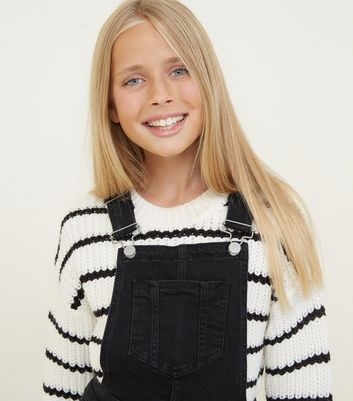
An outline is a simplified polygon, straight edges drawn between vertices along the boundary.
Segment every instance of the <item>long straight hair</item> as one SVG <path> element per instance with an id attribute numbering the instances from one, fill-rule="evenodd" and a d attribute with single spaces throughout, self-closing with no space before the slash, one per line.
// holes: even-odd
<path id="1" fill-rule="evenodd" d="M 240 190 L 247 203 L 264 246 L 271 283 L 282 308 L 291 308 L 285 289 L 283 277 L 284 270 L 289 266 L 294 269 L 304 296 L 309 297 L 311 286 L 323 287 L 323 280 L 316 246 L 312 220 L 304 201 L 296 191 L 282 178 L 268 167 L 254 152 L 235 113 L 218 59 L 206 31 L 191 11 L 178 0 L 125 0 L 108 18 L 99 32 L 92 60 L 90 91 L 90 125 L 94 187 L 90 192 L 101 199 L 123 193 L 133 188 L 146 188 L 147 177 L 143 149 L 129 140 L 119 124 L 115 124 L 110 120 L 108 109 L 111 104 L 111 56 L 114 43 L 118 36 L 127 29 L 147 19 L 158 31 L 180 58 L 200 88 L 205 117 L 201 134 L 197 140 L 197 151 L 190 175 L 196 166 L 200 168 L 202 181 L 205 186 L 218 193 L 229 193 Z"/>

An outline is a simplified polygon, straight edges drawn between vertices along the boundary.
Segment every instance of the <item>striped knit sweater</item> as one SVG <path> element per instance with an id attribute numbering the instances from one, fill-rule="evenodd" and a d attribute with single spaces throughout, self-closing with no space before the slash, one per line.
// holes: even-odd
<path id="1" fill-rule="evenodd" d="M 100 364 L 100 348 L 110 304 L 114 282 L 118 248 L 130 241 L 112 242 L 109 236 L 112 229 L 104 200 L 87 193 L 67 210 L 61 223 L 58 246 L 51 278 L 52 289 L 49 305 L 45 351 L 43 348 L 43 380 L 42 401 L 65 400 L 79 400 L 87 384 L 95 374 L 100 382 L 103 376 Z M 265 380 L 267 400 L 280 400 L 325 401 L 332 400 L 332 375 L 329 348 L 327 320 L 321 292 L 313 288 L 309 299 L 304 298 L 296 280 L 292 264 L 288 261 L 283 268 L 284 284 L 293 309 L 289 312 L 283 313 L 271 284 L 262 241 L 258 235 L 253 239 L 247 240 L 249 252 L 247 308 L 247 380 L 246 401 L 254 401 L 260 392 L 261 381 Z M 141 233 L 135 237 L 135 245 L 163 245 L 176 246 L 180 244 L 203 243 L 229 240 L 229 236 L 221 230 L 227 211 L 227 194 L 217 194 L 208 190 L 196 198 L 179 206 L 167 208 L 157 206 L 145 200 L 133 189 L 130 196 L 134 205 L 136 222 L 140 225 Z"/>

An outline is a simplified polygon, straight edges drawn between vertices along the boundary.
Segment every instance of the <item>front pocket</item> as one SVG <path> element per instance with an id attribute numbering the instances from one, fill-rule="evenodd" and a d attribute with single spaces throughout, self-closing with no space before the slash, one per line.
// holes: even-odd
<path id="1" fill-rule="evenodd" d="M 227 304 L 230 285 L 230 281 L 163 280 L 147 280 L 135 279 L 133 282 L 131 327 L 128 354 L 142 362 L 152 367 L 168 374 L 181 376 L 197 369 L 223 356 L 225 327 L 226 327 Z"/>
<path id="2" fill-rule="evenodd" d="M 87 385 L 82 396 L 81 397 L 79 401 L 120 401 L 108 392 L 100 382 L 96 376 L 94 376 Z"/>
<path id="3" fill-rule="evenodd" d="M 113 395 L 109 393 L 99 381 L 100 380 L 96 379 L 97 391 L 98 394 L 104 398 L 101 398 L 105 401 L 119 401 L 118 399 L 113 396 Z"/>

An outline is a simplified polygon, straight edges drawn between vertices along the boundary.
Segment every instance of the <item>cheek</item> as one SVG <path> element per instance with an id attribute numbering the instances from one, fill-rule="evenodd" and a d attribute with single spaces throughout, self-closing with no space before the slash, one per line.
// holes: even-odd
<path id="1" fill-rule="evenodd" d="M 137 111 L 138 111 L 140 102 L 139 98 L 136 93 L 130 93 L 122 91 L 115 91 L 113 94 L 116 107 L 119 118 L 122 119 L 128 118 L 134 116 Z"/>
<path id="2" fill-rule="evenodd" d="M 193 121 L 198 124 L 198 129 L 201 130 L 204 122 L 204 113 L 202 103 L 202 98 L 201 93 L 198 86 L 194 83 L 189 83 L 184 86 L 181 93 L 181 97 L 185 102 L 185 103 L 189 105 L 191 110 L 193 110 L 193 114 L 194 118 Z"/>
<path id="3" fill-rule="evenodd" d="M 201 93 L 198 87 L 195 83 L 190 83 L 190 82 L 182 86 L 181 94 L 182 98 L 186 100 L 189 103 L 195 106 L 200 106 L 202 98 L 201 97 Z"/>

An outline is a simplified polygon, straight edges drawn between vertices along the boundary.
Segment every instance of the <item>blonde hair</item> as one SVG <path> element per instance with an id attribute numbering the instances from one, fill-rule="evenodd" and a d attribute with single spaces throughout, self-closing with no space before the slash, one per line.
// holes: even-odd
<path id="1" fill-rule="evenodd" d="M 204 125 L 198 141 L 196 155 L 192 169 L 199 166 L 203 184 L 217 193 L 229 193 L 240 190 L 249 208 L 265 248 L 271 281 L 282 307 L 291 307 L 287 299 L 283 278 L 283 267 L 288 261 L 294 268 L 305 297 L 309 295 L 311 284 L 323 287 L 323 279 L 315 243 L 312 220 L 304 202 L 297 192 L 257 156 L 248 141 L 235 113 L 216 54 L 206 32 L 194 15 L 187 7 L 177 0 L 127 0 L 120 4 L 103 25 L 98 36 L 93 56 L 90 89 L 90 121 L 94 187 L 90 192 L 101 199 L 122 193 L 135 187 L 145 188 L 147 175 L 145 170 L 143 149 L 129 140 L 119 124 L 114 124 L 109 117 L 112 48 L 117 37 L 128 28 L 144 20 L 149 20 L 181 59 L 200 88 L 204 110 Z"/>

